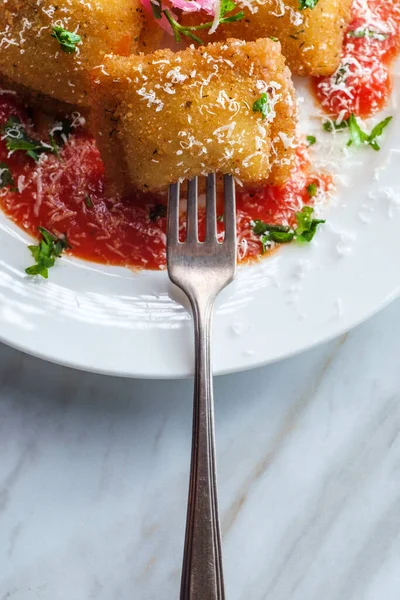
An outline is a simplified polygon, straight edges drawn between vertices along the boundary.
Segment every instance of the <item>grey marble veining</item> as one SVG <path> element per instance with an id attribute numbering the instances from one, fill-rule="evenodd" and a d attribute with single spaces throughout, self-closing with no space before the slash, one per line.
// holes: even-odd
<path id="1" fill-rule="evenodd" d="M 286 361 L 256 371 L 218 378 L 215 385 L 220 497 L 228 600 L 399 600 L 400 583 L 400 300 L 370 321 L 341 338 Z M 191 425 L 192 382 L 152 382 L 115 379 L 73 371 L 45 363 L 0 345 L 0 600 L 133 600 L 171 600 L 178 597 L 186 502 Z"/>

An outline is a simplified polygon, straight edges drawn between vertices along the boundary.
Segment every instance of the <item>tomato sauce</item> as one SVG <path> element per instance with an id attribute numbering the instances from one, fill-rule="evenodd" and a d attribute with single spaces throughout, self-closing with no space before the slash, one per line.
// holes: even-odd
<path id="1" fill-rule="evenodd" d="M 372 115 L 382 109 L 391 93 L 392 81 L 390 70 L 391 64 L 400 50 L 400 4 L 398 0 L 354 0 L 352 10 L 352 18 L 346 33 L 341 62 L 333 76 L 314 79 L 313 84 L 314 91 L 324 110 L 336 119 L 339 115 L 342 119 L 348 118 L 351 113 L 364 118 Z"/>

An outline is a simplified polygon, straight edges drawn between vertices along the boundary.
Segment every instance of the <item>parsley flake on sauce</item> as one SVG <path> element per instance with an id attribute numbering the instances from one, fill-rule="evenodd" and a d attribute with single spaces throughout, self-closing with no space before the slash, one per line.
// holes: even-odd
<path id="1" fill-rule="evenodd" d="M 304 206 L 302 211 L 296 213 L 297 228 L 292 228 L 282 225 L 268 224 L 260 220 L 253 221 L 253 233 L 260 236 L 260 241 L 262 244 L 262 253 L 264 254 L 271 246 L 273 242 L 280 244 L 289 243 L 295 240 L 301 242 L 310 242 L 314 237 L 319 225 L 325 223 L 325 220 L 313 219 L 314 208 L 309 206 Z"/>
<path id="2" fill-rule="evenodd" d="M 262 116 L 263 120 L 267 117 L 270 110 L 269 101 L 268 95 L 264 92 L 259 99 L 254 102 L 252 108 L 254 113 L 255 112 L 260 112 Z"/>
<path id="3" fill-rule="evenodd" d="M 15 183 L 11 172 L 7 164 L 2 162 L 0 162 L 0 189 L 4 188 L 5 187 L 10 186 L 15 189 Z"/>
<path id="4" fill-rule="evenodd" d="M 313 207 L 308 206 L 304 206 L 301 212 L 296 212 L 296 218 L 298 225 L 295 231 L 295 240 L 302 242 L 311 242 L 316 232 L 319 225 L 325 223 L 325 220 L 318 219 L 314 219 L 313 216 L 314 211 Z"/>
<path id="5" fill-rule="evenodd" d="M 367 28 L 368 29 L 358 30 L 352 30 L 347 32 L 347 36 L 351 37 L 360 38 L 364 38 L 366 37 L 378 40 L 378 41 L 382 41 L 386 40 L 389 36 L 389 34 L 387 34 L 380 32 L 374 31 Z"/>
<path id="6" fill-rule="evenodd" d="M 47 144 L 39 140 L 34 139 L 28 135 L 24 126 L 18 117 L 12 115 L 2 127 L 2 137 L 6 142 L 6 148 L 11 153 L 18 151 L 24 151 L 31 158 L 37 162 L 39 159 L 41 154 L 46 153 L 58 154 L 58 149 L 56 149 L 54 144 Z"/>
<path id="7" fill-rule="evenodd" d="M 77 46 L 83 39 L 78 35 L 76 33 L 70 32 L 59 26 L 53 26 L 51 36 L 57 40 L 60 45 L 62 51 L 69 54 L 73 54 L 76 52 Z"/>
<path id="8" fill-rule="evenodd" d="M 93 208 L 93 202 L 89 194 L 86 194 L 84 200 L 84 202 L 87 208 Z"/>
<path id="9" fill-rule="evenodd" d="M 307 135 L 306 137 L 306 141 L 307 141 L 309 146 L 311 146 L 315 144 L 316 142 L 317 141 L 315 136 L 311 135 Z"/>
<path id="10" fill-rule="evenodd" d="M 299 0 L 299 8 L 300 10 L 309 9 L 307 8 L 311 9 L 315 8 L 318 3 L 319 0 Z"/>
<path id="11" fill-rule="evenodd" d="M 317 193 L 318 187 L 317 189 L 317 185 L 315 182 L 310 184 L 307 187 L 307 191 L 310 197 L 315 197 Z"/>
<path id="12" fill-rule="evenodd" d="M 61 238 L 59 238 L 43 227 L 38 227 L 42 237 L 38 245 L 30 245 L 28 248 L 36 262 L 33 266 L 29 267 L 24 271 L 31 276 L 39 275 L 46 279 L 48 278 L 48 269 L 54 266 L 56 259 L 60 257 L 63 251 L 70 246 L 65 236 Z"/>

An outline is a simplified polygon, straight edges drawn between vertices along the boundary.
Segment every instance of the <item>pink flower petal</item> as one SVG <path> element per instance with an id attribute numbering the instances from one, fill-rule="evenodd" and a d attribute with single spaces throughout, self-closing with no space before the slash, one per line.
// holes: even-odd
<path id="1" fill-rule="evenodd" d="M 184 12 L 196 12 L 202 10 L 204 10 L 207 14 L 214 15 L 215 7 L 215 0 L 170 0 L 172 6 L 181 10 Z"/>

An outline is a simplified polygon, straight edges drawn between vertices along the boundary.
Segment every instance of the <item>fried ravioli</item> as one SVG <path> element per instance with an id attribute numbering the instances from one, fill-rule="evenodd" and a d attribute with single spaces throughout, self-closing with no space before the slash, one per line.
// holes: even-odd
<path id="1" fill-rule="evenodd" d="M 313 8 L 301 8 L 302 0 L 238 0 L 235 12 L 244 11 L 244 19 L 234 22 L 230 22 L 219 25 L 214 34 L 203 33 L 203 39 L 207 38 L 211 41 L 220 41 L 232 36 L 249 41 L 264 37 L 276 38 L 281 42 L 282 52 L 287 60 L 287 64 L 294 74 L 319 76 L 330 75 L 335 71 L 339 63 L 345 29 L 349 22 L 352 0 L 319 0 Z M 204 20 L 204 14 L 197 12 L 192 14 L 182 14 L 181 24 L 197 25 Z"/>
<path id="2" fill-rule="evenodd" d="M 246 184 L 283 183 L 289 176 L 294 155 L 293 143 L 296 123 L 296 106 L 290 74 L 280 50 L 280 44 L 269 39 L 247 42 L 230 39 L 223 43 L 216 43 L 200 48 L 191 47 L 177 53 L 162 49 L 147 56 L 109 57 L 105 60 L 103 69 L 94 73 L 92 104 L 92 125 L 105 165 L 108 183 L 114 182 L 117 191 L 123 195 L 133 189 L 158 191 L 179 180 L 213 172 L 233 174 L 237 179 Z"/>
<path id="3" fill-rule="evenodd" d="M 50 0 L 8 0 L 0 5 L 0 74 L 9 81 L 37 93 L 45 95 L 61 101 L 84 106 L 88 106 L 88 89 L 90 82 L 90 73 L 95 68 L 101 69 L 103 58 L 106 53 L 128 55 L 132 52 L 144 51 L 149 47 L 150 37 L 147 33 L 147 21 L 139 0 L 93 0 L 89 2 L 60 0 L 55 4 Z M 63 47 L 53 35 L 55 27 L 59 27 L 68 32 L 79 36 L 81 41 L 69 48 Z M 158 44 L 160 37 L 153 32 L 151 36 L 155 43 L 149 49 L 154 49 Z"/>

